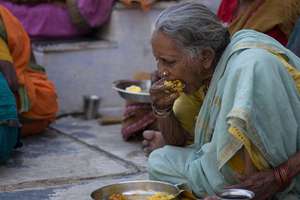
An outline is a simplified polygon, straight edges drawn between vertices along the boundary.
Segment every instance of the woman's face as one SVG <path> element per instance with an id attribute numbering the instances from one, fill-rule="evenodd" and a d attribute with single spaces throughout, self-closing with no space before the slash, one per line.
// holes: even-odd
<path id="1" fill-rule="evenodd" d="M 193 58 L 189 56 L 180 48 L 178 46 L 175 41 L 163 32 L 155 32 L 152 37 L 151 43 L 152 45 L 153 54 L 157 62 L 157 66 L 158 70 L 160 76 L 163 77 L 163 74 L 167 74 L 165 79 L 172 80 L 178 80 L 182 81 L 185 85 L 184 92 L 190 94 L 198 90 L 203 83 L 209 78 L 210 78 L 212 74 L 210 69 L 207 69 L 207 67 L 201 56 Z"/>

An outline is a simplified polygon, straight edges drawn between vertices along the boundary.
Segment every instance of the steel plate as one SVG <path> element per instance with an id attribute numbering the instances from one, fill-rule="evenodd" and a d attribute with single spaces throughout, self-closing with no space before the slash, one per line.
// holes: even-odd
<path id="1" fill-rule="evenodd" d="M 126 80 L 118 80 L 113 83 L 113 89 L 117 91 L 121 97 L 125 99 L 133 102 L 150 103 L 151 101 L 149 92 L 151 85 L 151 81 L 149 80 L 142 81 Z M 131 85 L 135 85 L 141 87 L 142 91 L 137 93 L 135 92 L 126 91 L 125 89 Z"/>
<path id="2" fill-rule="evenodd" d="M 142 180 L 140 181 L 131 181 L 118 183 L 104 186 L 92 192 L 91 197 L 95 200 L 108 200 L 109 196 L 113 194 L 121 194 L 125 196 L 127 200 L 144 200 L 158 192 L 163 192 L 174 195 L 178 193 L 180 190 L 175 186 L 171 184 L 163 182 L 146 180 Z"/>

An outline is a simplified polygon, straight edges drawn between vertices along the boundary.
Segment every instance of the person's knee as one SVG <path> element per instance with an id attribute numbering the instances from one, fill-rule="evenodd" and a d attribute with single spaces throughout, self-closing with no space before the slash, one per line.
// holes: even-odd
<path id="1" fill-rule="evenodd" d="M 46 120 L 48 119 L 44 120 L 39 120 L 25 121 L 21 121 L 22 125 L 21 132 L 22 137 L 27 136 L 36 135 L 42 133 L 43 133 L 50 123 L 50 120 Z"/>
<path id="2" fill-rule="evenodd" d="M 157 149 L 156 149 L 150 153 L 149 157 L 148 158 L 148 165 L 153 167 L 156 167 L 158 163 L 166 163 L 167 158 L 168 156 L 168 152 L 173 150 L 171 148 L 171 146 L 167 145 L 161 148 Z M 155 162 L 155 166 L 152 166 L 154 164 Z"/>
<path id="3" fill-rule="evenodd" d="M 163 148 L 161 149 L 159 149 L 152 151 L 148 158 L 148 168 L 149 178 L 152 179 L 156 179 L 155 176 L 156 178 L 155 173 L 156 175 L 161 167 L 160 166 L 160 165 L 165 162 L 164 155 L 164 153 Z"/>
<path id="4" fill-rule="evenodd" d="M 156 163 L 157 161 L 162 159 L 161 156 L 161 149 L 157 149 L 157 150 L 152 151 L 149 156 L 148 159 L 148 167 L 151 168 L 155 167 L 155 164 L 153 167 L 153 163 Z"/>

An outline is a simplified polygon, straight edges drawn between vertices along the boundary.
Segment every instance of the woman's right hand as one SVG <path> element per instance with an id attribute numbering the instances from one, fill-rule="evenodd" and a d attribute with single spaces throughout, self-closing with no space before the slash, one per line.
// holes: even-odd
<path id="1" fill-rule="evenodd" d="M 179 97 L 179 93 L 175 92 L 171 92 L 164 84 L 164 81 L 167 79 L 162 78 L 153 83 L 150 89 L 150 94 L 153 106 L 157 109 L 162 110 L 167 110 L 171 109 L 173 105 L 175 100 Z"/>

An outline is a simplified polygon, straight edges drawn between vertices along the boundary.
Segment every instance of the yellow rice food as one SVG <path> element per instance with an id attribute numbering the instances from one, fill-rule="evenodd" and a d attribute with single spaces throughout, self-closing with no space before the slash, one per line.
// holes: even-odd
<path id="1" fill-rule="evenodd" d="M 109 200 L 127 200 L 125 196 L 124 195 L 117 193 L 113 193 L 115 194 L 110 195 L 108 199 Z"/>
<path id="2" fill-rule="evenodd" d="M 125 90 L 131 92 L 138 93 L 142 91 L 141 87 L 135 85 L 131 85 L 131 86 L 125 88 Z"/>
<path id="3" fill-rule="evenodd" d="M 164 192 L 158 192 L 153 195 L 149 197 L 145 198 L 145 200 L 170 200 L 175 198 L 175 196 Z M 113 193 L 115 194 L 110 195 L 108 199 L 109 200 L 128 200 L 123 194 L 117 193 Z"/>
<path id="4" fill-rule="evenodd" d="M 164 86 L 166 86 L 171 92 L 175 92 L 182 93 L 184 88 L 184 84 L 179 80 L 174 80 L 170 81 L 166 80 L 165 82 L 164 80 Z"/>
<path id="5" fill-rule="evenodd" d="M 158 192 L 153 195 L 147 198 L 147 200 L 170 200 L 175 198 L 175 196 L 167 193 L 162 192 Z"/>

